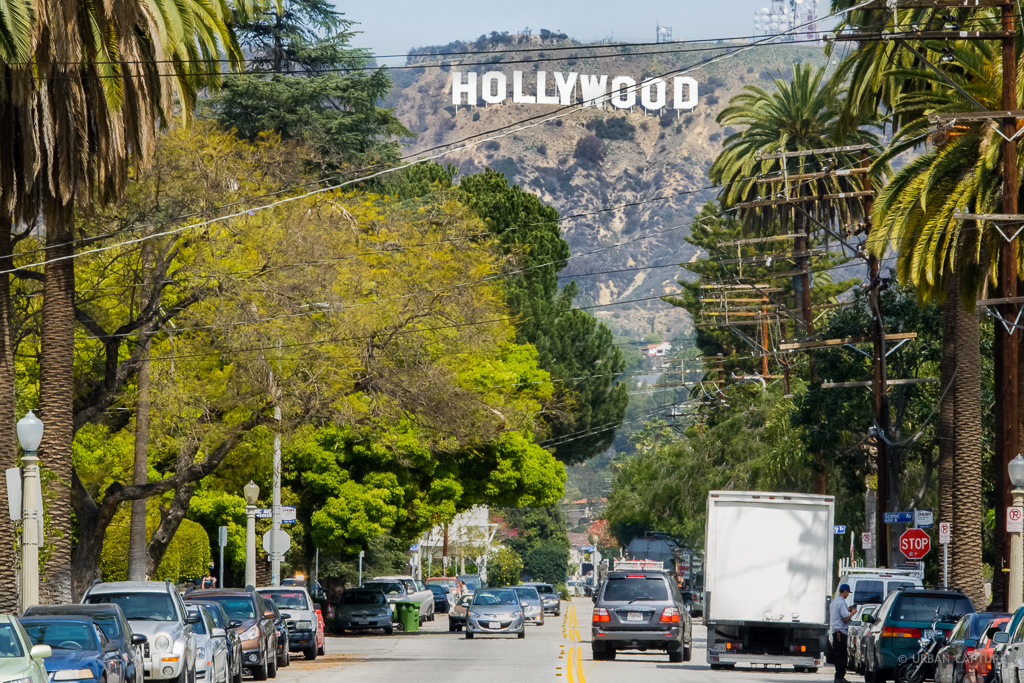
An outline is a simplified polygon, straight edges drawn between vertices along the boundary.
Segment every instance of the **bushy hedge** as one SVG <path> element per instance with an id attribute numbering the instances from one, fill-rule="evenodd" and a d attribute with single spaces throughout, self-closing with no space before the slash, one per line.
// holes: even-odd
<path id="1" fill-rule="evenodd" d="M 188 520 L 183 520 L 152 579 L 159 580 L 170 579 L 174 582 L 202 577 L 207 573 L 211 557 L 210 540 L 204 528 L 198 523 Z M 126 507 L 116 514 L 106 534 L 100 565 L 103 581 L 127 580 L 130 526 L 130 510 Z M 147 539 L 158 527 L 160 519 L 159 511 L 154 509 L 147 512 Z"/>
<path id="2" fill-rule="evenodd" d="M 535 581 L 556 585 L 565 583 L 567 574 L 569 555 L 567 547 L 551 543 L 546 543 L 536 547 L 529 551 L 525 559 L 523 573 Z"/>

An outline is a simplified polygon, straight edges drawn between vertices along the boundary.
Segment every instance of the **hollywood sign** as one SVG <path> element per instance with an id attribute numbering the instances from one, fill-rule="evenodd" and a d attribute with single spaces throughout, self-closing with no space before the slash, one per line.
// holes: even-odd
<path id="1" fill-rule="evenodd" d="M 608 75 L 594 75 L 554 72 L 550 75 L 544 71 L 538 71 L 532 91 L 525 85 L 523 71 L 512 71 L 511 100 L 517 104 L 545 104 L 567 106 L 579 103 L 586 107 L 595 106 L 603 108 L 605 101 L 619 109 L 631 109 L 639 103 L 647 110 L 661 110 L 670 104 L 675 110 L 691 110 L 697 105 L 698 83 L 692 77 L 676 76 L 670 79 L 652 78 L 639 82 L 629 76 L 619 76 L 609 79 Z M 504 72 L 492 71 L 479 75 L 473 72 L 452 72 L 452 105 L 475 106 L 481 98 L 486 104 L 502 104 L 509 99 L 509 79 Z"/>

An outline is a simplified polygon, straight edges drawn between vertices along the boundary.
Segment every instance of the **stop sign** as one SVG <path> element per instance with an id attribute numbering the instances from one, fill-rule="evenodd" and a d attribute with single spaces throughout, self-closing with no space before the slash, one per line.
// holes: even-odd
<path id="1" fill-rule="evenodd" d="M 907 530 L 900 536 L 899 543 L 899 549 L 908 559 L 915 560 L 921 559 L 930 551 L 930 538 L 927 533 L 920 529 L 912 528 Z"/>

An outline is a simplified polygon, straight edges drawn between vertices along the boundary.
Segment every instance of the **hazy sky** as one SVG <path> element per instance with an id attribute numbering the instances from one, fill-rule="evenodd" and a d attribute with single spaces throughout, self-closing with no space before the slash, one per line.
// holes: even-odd
<path id="1" fill-rule="evenodd" d="M 626 42 L 653 41 L 657 23 L 672 27 L 674 40 L 708 39 L 751 35 L 753 11 L 769 4 L 769 0 L 679 0 L 672 2 L 649 0 L 515 0 L 508 2 L 469 0 L 377 0 L 373 2 L 352 3 L 338 2 L 337 6 L 349 19 L 359 22 L 358 30 L 364 32 L 353 41 L 357 46 L 370 48 L 377 54 L 405 54 L 410 48 L 431 45 L 442 45 L 457 39 L 472 40 L 484 33 L 499 31 L 518 32 L 527 26 L 536 33 L 542 28 L 564 31 L 571 37 L 586 42 L 613 36 L 615 40 Z M 828 0 L 821 0 L 819 17 L 827 12 Z"/>

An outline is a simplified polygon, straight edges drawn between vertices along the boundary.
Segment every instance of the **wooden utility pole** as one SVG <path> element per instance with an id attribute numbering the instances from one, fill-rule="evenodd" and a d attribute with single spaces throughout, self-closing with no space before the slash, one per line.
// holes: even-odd
<path id="1" fill-rule="evenodd" d="M 994 325 L 995 337 L 994 368 L 1000 409 L 996 414 L 996 446 L 998 458 L 993 458 L 994 480 L 1002 483 L 1002 499 L 1004 508 L 1012 506 L 1011 485 L 1008 480 L 1007 467 L 1017 454 L 1019 446 L 1018 403 L 1018 358 L 1019 336 L 1012 325 L 1004 325 L 998 322 Z M 1017 109 L 1017 69 L 1015 49 L 1015 8 L 1010 4 L 1001 7 L 1002 29 L 1008 35 L 1002 39 L 1002 108 L 1008 112 Z M 1017 117 L 1002 118 L 1003 150 L 1003 188 L 1002 207 L 1004 215 L 1018 214 L 1017 141 Z M 999 268 L 999 295 L 1011 301 L 996 308 L 1004 321 L 1016 321 L 1019 304 L 1012 302 L 1017 295 L 1017 241 L 1015 237 L 1004 242 L 1001 250 Z M 1005 516 L 997 509 L 997 537 L 1001 535 L 1003 542 L 1003 557 L 1010 557 L 1009 535 L 1005 533 Z M 1007 593 L 1003 590 L 995 594 L 1005 597 Z"/>
<path id="2" fill-rule="evenodd" d="M 762 375 L 766 377 L 769 373 L 768 362 L 769 338 L 768 313 L 768 299 L 764 297 L 762 306 L 761 329 L 761 336 L 762 354 L 761 359 Z"/>

